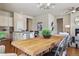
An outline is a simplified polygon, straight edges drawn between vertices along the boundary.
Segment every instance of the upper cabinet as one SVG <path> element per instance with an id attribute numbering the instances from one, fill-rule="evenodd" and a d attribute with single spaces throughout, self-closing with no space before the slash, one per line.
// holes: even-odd
<path id="1" fill-rule="evenodd" d="M 16 13 L 14 11 L 14 31 L 19 31 L 26 30 L 24 26 L 25 23 L 23 22 L 25 22 L 22 14 Z"/>
<path id="2" fill-rule="evenodd" d="M 20 31 L 28 29 L 27 28 L 27 21 L 26 23 L 27 18 L 31 18 L 32 19 L 31 17 L 26 15 L 14 12 L 14 19 L 13 17 L 14 21 L 14 31 Z M 32 23 L 30 20 L 31 23 L 29 23 L 29 27 L 32 27 L 31 22 Z"/>
<path id="3" fill-rule="evenodd" d="M 13 25 L 12 22 L 13 24 L 12 17 L 0 15 L 0 26 L 13 26 Z"/>
<path id="4" fill-rule="evenodd" d="M 12 26 L 13 28 L 13 18 L 11 17 L 9 17 L 8 21 L 9 19 L 9 26 Z"/>

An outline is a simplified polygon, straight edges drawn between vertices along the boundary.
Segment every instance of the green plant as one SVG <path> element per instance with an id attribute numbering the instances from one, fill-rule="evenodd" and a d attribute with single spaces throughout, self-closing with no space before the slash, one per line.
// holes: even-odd
<path id="1" fill-rule="evenodd" d="M 51 31 L 47 29 L 43 29 L 42 31 L 42 35 L 46 38 L 49 38 L 51 35 Z"/>
<path id="2" fill-rule="evenodd" d="M 5 37 L 6 33 L 4 32 L 0 32 L 0 38 L 1 38 Z"/>

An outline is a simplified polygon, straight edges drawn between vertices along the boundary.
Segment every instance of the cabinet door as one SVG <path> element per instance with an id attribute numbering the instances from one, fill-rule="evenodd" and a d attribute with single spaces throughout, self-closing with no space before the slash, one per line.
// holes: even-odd
<path id="1" fill-rule="evenodd" d="M 6 16 L 1 16 L 0 14 L 0 26 L 13 26 L 12 21 L 12 17 Z"/>
<path id="2" fill-rule="evenodd" d="M 13 26 L 12 22 L 13 24 L 12 20 L 12 17 L 5 16 L 4 18 L 3 16 L 3 23 L 5 23 L 1 25 L 5 26 Z"/>
<path id="3" fill-rule="evenodd" d="M 2 26 L 3 22 L 2 16 L 0 16 L 0 26 Z"/>
<path id="4" fill-rule="evenodd" d="M 13 21 L 12 17 L 8 17 L 9 22 L 9 26 L 13 26 Z"/>
<path id="5" fill-rule="evenodd" d="M 2 24 L 3 22 L 2 26 L 9 26 L 9 19 L 8 21 L 9 18 L 5 16 L 1 16 L 3 17 L 2 20 Z"/>
<path id="6" fill-rule="evenodd" d="M 17 31 L 26 30 L 26 16 L 23 15 L 18 13 L 14 13 L 14 31 Z"/>

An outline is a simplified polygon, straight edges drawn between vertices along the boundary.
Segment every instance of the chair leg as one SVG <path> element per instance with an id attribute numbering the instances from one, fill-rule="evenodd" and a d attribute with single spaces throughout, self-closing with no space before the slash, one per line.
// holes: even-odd
<path id="1" fill-rule="evenodd" d="M 76 48 L 78 48 L 78 44 L 76 44 Z"/>
<path id="2" fill-rule="evenodd" d="M 72 45 L 72 41 L 71 40 L 70 45 Z"/>
<path id="3" fill-rule="evenodd" d="M 68 42 L 68 47 L 70 47 L 70 44 Z"/>

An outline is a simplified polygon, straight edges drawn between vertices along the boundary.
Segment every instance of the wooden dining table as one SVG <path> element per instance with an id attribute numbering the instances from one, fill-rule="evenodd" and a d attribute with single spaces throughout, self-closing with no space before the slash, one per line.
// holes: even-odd
<path id="1" fill-rule="evenodd" d="M 52 47 L 56 46 L 54 45 L 61 41 L 64 37 L 59 35 L 53 35 L 52 37 L 48 38 L 44 39 L 46 38 L 41 37 L 33 38 L 22 40 L 13 41 L 11 44 L 16 48 L 17 48 L 27 54 L 31 56 L 35 56 L 41 54 L 39 53 L 44 53 L 44 52 Z"/>

